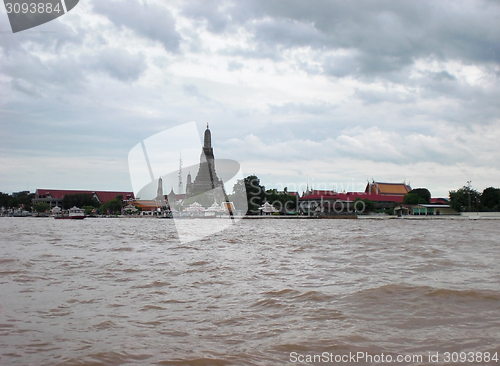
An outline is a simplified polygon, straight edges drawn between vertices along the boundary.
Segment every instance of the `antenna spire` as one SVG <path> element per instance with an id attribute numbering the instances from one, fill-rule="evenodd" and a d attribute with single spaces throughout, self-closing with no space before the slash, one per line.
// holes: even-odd
<path id="1" fill-rule="evenodd" d="M 183 187 L 182 180 L 182 155 L 180 152 L 179 167 L 178 177 L 179 183 L 178 182 L 179 187 L 179 194 L 182 194 Z"/>

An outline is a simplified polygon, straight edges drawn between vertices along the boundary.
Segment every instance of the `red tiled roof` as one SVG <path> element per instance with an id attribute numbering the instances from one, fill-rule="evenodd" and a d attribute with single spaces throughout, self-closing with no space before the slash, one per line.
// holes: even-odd
<path id="1" fill-rule="evenodd" d="M 321 200 L 322 198 L 325 200 L 334 200 L 349 201 L 353 201 L 357 198 L 364 199 L 368 199 L 374 202 L 386 201 L 391 202 L 397 202 L 401 203 L 404 196 L 400 195 L 382 195 L 373 193 L 369 194 L 364 192 L 356 192 L 338 193 L 334 193 L 330 192 L 329 194 L 311 194 L 300 198 L 301 201 L 314 200 Z"/>
<path id="2" fill-rule="evenodd" d="M 309 190 L 310 194 L 317 195 L 331 195 L 336 194 L 336 192 L 332 190 Z"/>
<path id="3" fill-rule="evenodd" d="M 132 192 L 125 192 L 105 191 L 95 191 L 95 193 L 98 197 L 101 202 L 105 203 L 116 198 L 119 194 L 123 196 L 123 200 L 134 199 L 134 193 Z"/>
<path id="4" fill-rule="evenodd" d="M 37 189 L 35 193 L 35 198 L 39 198 L 39 196 L 46 196 L 50 195 L 53 199 L 63 199 L 64 195 L 81 194 L 88 194 L 92 195 L 96 194 L 99 199 L 101 203 L 105 203 L 115 198 L 119 195 L 122 195 L 124 200 L 130 198 L 134 198 L 134 192 L 104 191 L 98 191 L 76 190 L 68 190 L 46 189 Z"/>
<path id="5" fill-rule="evenodd" d="M 430 203 L 433 204 L 449 204 L 449 201 L 447 199 L 443 198 L 431 198 Z"/>
<path id="6" fill-rule="evenodd" d="M 40 196 L 46 196 L 50 195 L 52 198 L 57 199 L 62 199 L 65 195 L 76 194 L 93 194 L 93 192 L 91 191 L 77 190 L 65 190 L 43 189 L 37 189 L 35 193 L 35 198 L 37 198 Z"/>

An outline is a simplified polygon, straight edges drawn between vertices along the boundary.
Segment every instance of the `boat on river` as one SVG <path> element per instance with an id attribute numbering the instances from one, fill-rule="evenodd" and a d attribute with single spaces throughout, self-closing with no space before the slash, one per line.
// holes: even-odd
<path id="1" fill-rule="evenodd" d="M 85 211 L 75 206 L 69 210 L 67 214 L 62 213 L 62 212 L 59 214 L 54 216 L 55 219 L 84 219 L 85 217 Z"/>

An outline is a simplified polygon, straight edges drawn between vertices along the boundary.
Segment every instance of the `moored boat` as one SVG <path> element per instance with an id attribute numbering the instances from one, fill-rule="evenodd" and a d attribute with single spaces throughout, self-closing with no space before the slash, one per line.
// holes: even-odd
<path id="1" fill-rule="evenodd" d="M 69 210 L 68 214 L 64 214 L 62 213 L 59 215 L 54 216 L 55 219 L 84 219 L 85 217 L 85 211 L 75 206 Z"/>

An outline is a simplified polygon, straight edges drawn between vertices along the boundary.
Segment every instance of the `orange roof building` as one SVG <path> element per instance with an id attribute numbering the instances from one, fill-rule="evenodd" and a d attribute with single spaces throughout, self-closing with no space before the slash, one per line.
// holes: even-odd
<path id="1" fill-rule="evenodd" d="M 366 185 L 365 193 L 369 194 L 388 195 L 399 195 L 403 196 L 407 194 L 407 193 L 411 191 L 411 186 L 406 184 L 405 182 L 401 183 L 386 183 L 371 181 L 373 182 L 368 182 L 367 187 Z"/>

